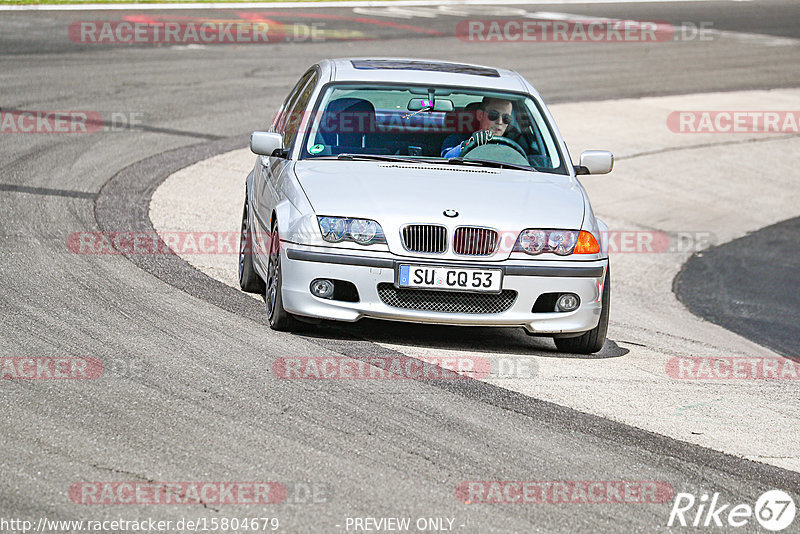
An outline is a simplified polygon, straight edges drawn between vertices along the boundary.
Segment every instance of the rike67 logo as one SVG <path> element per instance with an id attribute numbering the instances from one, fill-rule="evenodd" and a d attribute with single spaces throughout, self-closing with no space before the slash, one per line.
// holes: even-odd
<path id="1" fill-rule="evenodd" d="M 675 498 L 667 524 L 668 527 L 678 526 L 687 527 L 722 527 L 726 528 L 747 526 L 754 517 L 763 529 L 775 532 L 782 531 L 792 525 L 796 514 L 796 506 L 794 501 L 788 493 L 780 490 L 771 490 L 764 493 L 757 499 L 755 506 L 745 503 L 734 505 L 720 501 L 720 493 L 714 493 L 709 500 L 708 494 L 704 494 L 698 499 L 691 493 L 678 493 Z"/>

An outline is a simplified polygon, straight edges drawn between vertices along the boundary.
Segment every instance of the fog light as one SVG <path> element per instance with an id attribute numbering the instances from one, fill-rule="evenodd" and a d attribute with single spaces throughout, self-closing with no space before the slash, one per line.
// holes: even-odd
<path id="1" fill-rule="evenodd" d="M 556 311 L 563 312 L 568 312 L 573 311 L 579 307 L 580 301 L 579 297 L 577 295 L 570 293 L 565 293 L 558 298 L 556 302 Z"/>
<path id="2" fill-rule="evenodd" d="M 310 286 L 310 290 L 313 295 L 320 298 L 331 299 L 334 293 L 334 285 L 332 281 L 325 279 L 315 279 Z"/>

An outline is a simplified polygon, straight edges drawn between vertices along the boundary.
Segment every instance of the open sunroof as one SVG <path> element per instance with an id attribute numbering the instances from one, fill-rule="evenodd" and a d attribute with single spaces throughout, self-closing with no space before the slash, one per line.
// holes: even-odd
<path id="1" fill-rule="evenodd" d="M 490 77 L 501 77 L 496 69 L 453 63 L 399 60 L 351 60 L 353 67 L 360 70 L 375 70 L 379 69 L 400 70 L 415 70 L 441 72 L 476 75 Z"/>

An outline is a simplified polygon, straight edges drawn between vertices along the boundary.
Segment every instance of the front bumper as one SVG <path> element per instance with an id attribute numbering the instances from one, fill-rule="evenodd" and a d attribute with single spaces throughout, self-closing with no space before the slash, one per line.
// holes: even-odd
<path id="1" fill-rule="evenodd" d="M 344 250 L 281 243 L 283 306 L 289 312 L 297 315 L 352 322 L 366 317 L 399 321 L 456 325 L 519 326 L 534 334 L 553 334 L 583 332 L 596 327 L 600 318 L 603 282 L 608 263 L 607 259 L 586 262 L 555 260 L 511 260 L 499 262 L 439 261 L 409 257 L 400 257 L 387 253 L 355 254 Z M 420 310 L 395 307 L 384 303 L 379 296 L 378 285 L 382 283 L 394 284 L 395 270 L 398 263 L 427 264 L 476 268 L 503 268 L 503 289 L 517 291 L 516 301 L 507 310 L 499 313 L 463 313 Z M 317 298 L 310 293 L 309 285 L 316 277 L 349 281 L 357 287 L 360 302 L 349 302 Z M 577 294 L 581 301 L 579 308 L 571 312 L 532 313 L 532 306 L 541 293 L 568 292 Z"/>

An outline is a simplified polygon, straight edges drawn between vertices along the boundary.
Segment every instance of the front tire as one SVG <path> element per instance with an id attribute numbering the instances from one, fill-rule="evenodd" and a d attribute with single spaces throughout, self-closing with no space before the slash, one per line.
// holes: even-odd
<path id="1" fill-rule="evenodd" d="M 265 290 L 265 284 L 256 271 L 253 264 L 254 244 L 251 227 L 250 226 L 248 194 L 246 194 L 244 203 L 243 214 L 240 237 L 239 258 L 238 270 L 240 287 L 243 291 L 251 293 L 263 294 Z"/>
<path id="2" fill-rule="evenodd" d="M 611 284 L 610 271 L 610 264 L 606 270 L 606 274 L 601 303 L 601 312 L 600 319 L 597 326 L 593 329 L 584 333 L 580 336 L 567 338 L 554 338 L 555 344 L 559 351 L 568 353 L 583 354 L 590 354 L 595 353 L 601 350 L 606 340 L 609 316 Z"/>
<path id="3" fill-rule="evenodd" d="M 298 330 L 302 325 L 296 318 L 285 310 L 282 303 L 282 276 L 280 246 L 277 221 L 272 224 L 270 236 L 270 247 L 266 285 L 264 293 L 264 297 L 269 325 L 272 330 L 289 332 Z"/>

